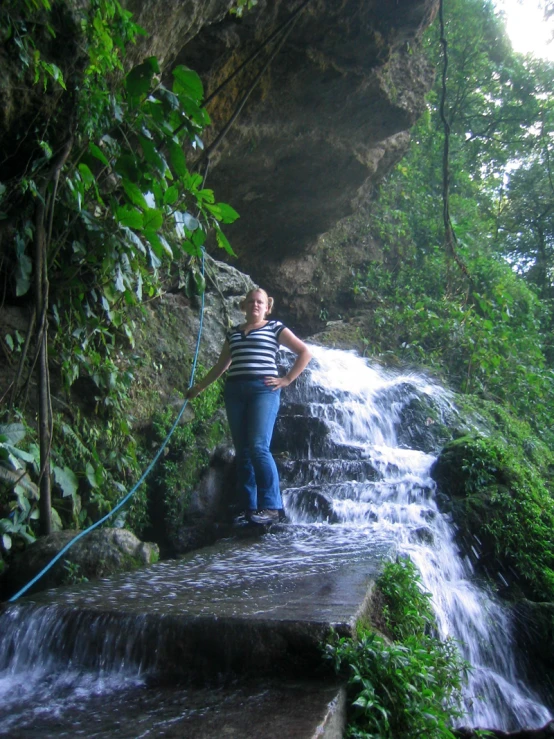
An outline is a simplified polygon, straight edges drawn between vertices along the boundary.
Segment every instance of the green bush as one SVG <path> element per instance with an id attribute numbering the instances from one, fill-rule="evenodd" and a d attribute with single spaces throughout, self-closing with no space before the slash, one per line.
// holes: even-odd
<path id="1" fill-rule="evenodd" d="M 195 416 L 191 422 L 177 426 L 166 448 L 165 455 L 159 464 L 148 486 L 148 495 L 153 499 L 159 498 L 158 491 L 162 493 L 163 522 L 165 532 L 171 534 L 183 521 L 189 502 L 191 493 L 207 466 L 213 449 L 226 437 L 226 423 L 217 417 L 217 413 L 223 404 L 222 396 L 223 382 L 219 381 L 209 387 L 193 401 Z M 156 413 L 153 419 L 154 442 L 156 446 L 162 443 L 175 419 L 175 408 L 167 408 Z M 204 373 L 201 366 L 198 371 L 201 377 Z"/>

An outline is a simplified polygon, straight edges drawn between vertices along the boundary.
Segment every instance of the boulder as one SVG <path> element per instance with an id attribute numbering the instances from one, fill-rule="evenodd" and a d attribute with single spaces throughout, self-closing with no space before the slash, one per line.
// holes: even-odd
<path id="1" fill-rule="evenodd" d="M 140 541 L 133 533 L 125 529 L 105 528 L 93 530 L 80 539 L 29 589 L 29 593 L 61 585 L 109 576 L 117 572 L 131 570 L 151 564 L 159 559 L 159 551 L 157 545 Z M 10 563 L 2 584 L 4 597 L 9 597 L 22 588 L 47 566 L 57 554 L 77 536 L 79 532 L 66 530 L 53 533 L 39 539 L 15 557 Z"/>

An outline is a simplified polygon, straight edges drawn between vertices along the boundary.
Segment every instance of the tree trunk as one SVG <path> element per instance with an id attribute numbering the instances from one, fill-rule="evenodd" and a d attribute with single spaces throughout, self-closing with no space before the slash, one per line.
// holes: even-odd
<path id="1" fill-rule="evenodd" d="M 51 486 L 50 465 L 51 431 L 47 330 L 47 317 L 48 291 L 46 256 L 45 208 L 43 199 L 39 199 L 36 210 L 35 237 L 35 302 L 37 333 L 37 349 L 38 355 L 37 372 L 39 423 L 40 470 L 39 487 L 40 491 L 39 510 L 39 532 L 41 536 L 51 533 Z"/>

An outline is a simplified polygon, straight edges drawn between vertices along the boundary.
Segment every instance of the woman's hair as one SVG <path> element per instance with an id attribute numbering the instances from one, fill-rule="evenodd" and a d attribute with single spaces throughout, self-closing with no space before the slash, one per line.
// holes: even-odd
<path id="1" fill-rule="evenodd" d="M 259 287 L 255 287 L 249 291 L 244 298 L 240 300 L 239 306 L 241 310 L 244 310 L 246 306 L 246 302 L 249 296 L 256 292 L 260 292 L 263 293 L 266 299 L 268 306 L 265 316 L 270 315 L 273 309 L 274 303 L 274 299 L 268 296 L 267 292 L 263 289 Z"/>

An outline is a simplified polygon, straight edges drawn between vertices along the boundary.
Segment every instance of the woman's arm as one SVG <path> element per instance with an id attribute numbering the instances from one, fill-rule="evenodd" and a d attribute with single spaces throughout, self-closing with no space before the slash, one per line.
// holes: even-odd
<path id="1" fill-rule="evenodd" d="M 302 372 L 311 360 L 312 355 L 305 343 L 300 340 L 290 329 L 284 327 L 279 336 L 279 342 L 287 348 L 297 355 L 295 362 L 284 377 L 268 377 L 264 379 L 265 384 L 272 387 L 274 390 L 286 387 L 292 383 Z"/>
<path id="2" fill-rule="evenodd" d="M 225 341 L 218 359 L 214 366 L 211 368 L 202 380 L 194 385 L 187 391 L 186 396 L 187 399 L 193 399 L 198 395 L 223 374 L 227 370 L 231 363 L 231 357 L 229 345 L 227 341 Z"/>

